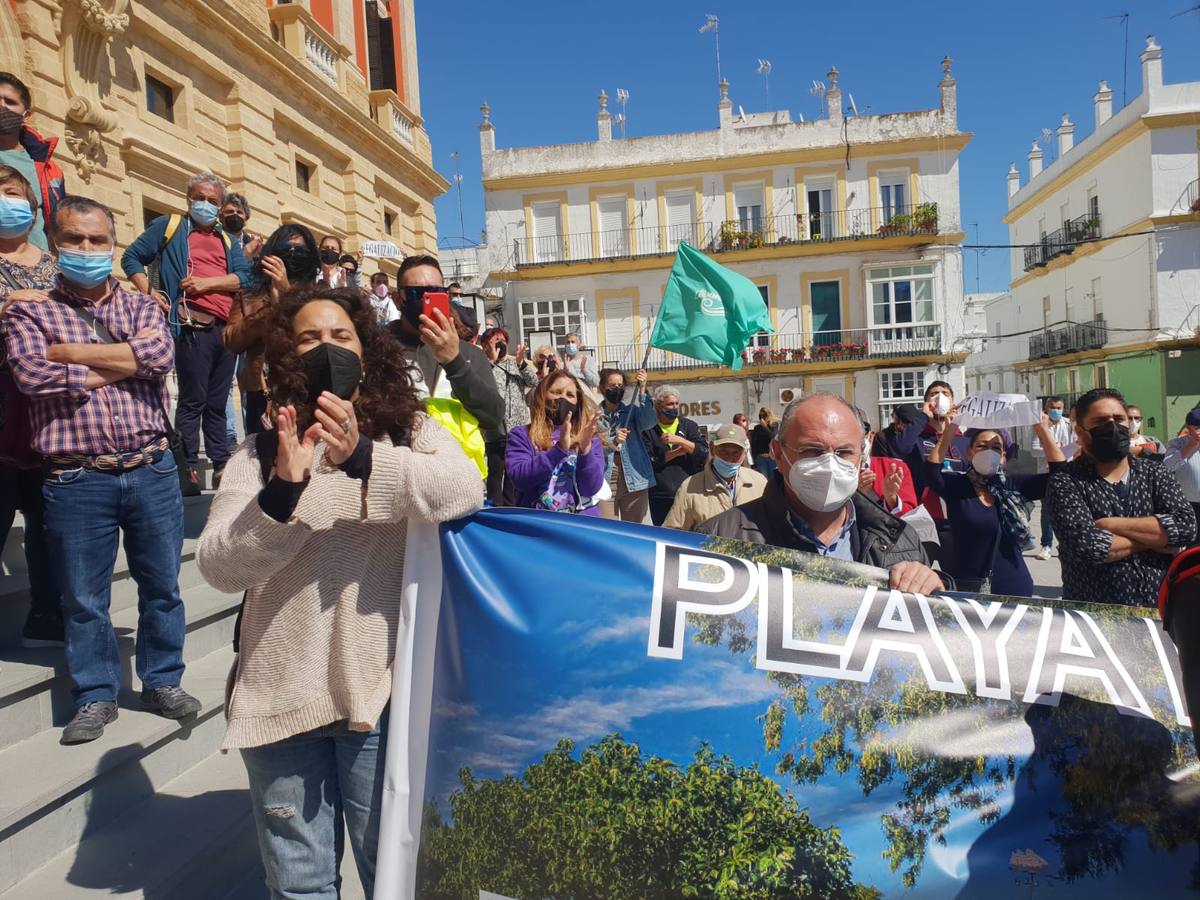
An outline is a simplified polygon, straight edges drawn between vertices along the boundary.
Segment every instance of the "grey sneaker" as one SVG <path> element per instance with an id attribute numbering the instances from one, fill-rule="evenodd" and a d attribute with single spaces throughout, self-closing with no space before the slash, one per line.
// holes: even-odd
<path id="1" fill-rule="evenodd" d="M 168 719 L 180 719 L 198 713 L 201 708 L 201 703 L 178 686 L 171 686 L 154 689 L 143 689 L 141 693 L 141 702 L 144 709 L 155 712 Z"/>
<path id="2" fill-rule="evenodd" d="M 71 720 L 64 728 L 59 742 L 65 746 L 89 742 L 102 736 L 107 724 L 117 719 L 118 715 L 117 703 L 111 701 L 93 701 L 80 706 Z"/>

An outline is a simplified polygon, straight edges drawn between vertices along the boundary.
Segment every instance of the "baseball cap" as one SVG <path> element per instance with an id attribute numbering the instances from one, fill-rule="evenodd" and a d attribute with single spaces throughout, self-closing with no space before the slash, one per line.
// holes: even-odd
<path id="1" fill-rule="evenodd" d="M 895 407 L 894 412 L 898 419 L 905 424 L 911 424 L 916 421 L 918 415 L 920 415 L 920 410 L 915 404 L 907 403 Z"/>
<path id="2" fill-rule="evenodd" d="M 1186 416 L 1186 424 L 1190 427 L 1200 427 L 1200 407 L 1196 407 L 1189 411 Z"/>
<path id="3" fill-rule="evenodd" d="M 715 432 L 714 437 L 712 442 L 713 446 L 724 444 L 735 444 L 748 450 L 749 443 L 746 430 L 742 426 L 730 424 L 719 427 Z"/>

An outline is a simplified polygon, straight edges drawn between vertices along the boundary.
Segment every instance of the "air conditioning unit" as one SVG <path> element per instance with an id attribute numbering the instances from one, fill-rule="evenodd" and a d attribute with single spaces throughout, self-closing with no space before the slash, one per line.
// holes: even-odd
<path id="1" fill-rule="evenodd" d="M 801 397 L 803 392 L 801 387 L 797 386 L 795 387 L 786 387 L 778 389 L 778 401 L 780 405 L 784 406 Z"/>

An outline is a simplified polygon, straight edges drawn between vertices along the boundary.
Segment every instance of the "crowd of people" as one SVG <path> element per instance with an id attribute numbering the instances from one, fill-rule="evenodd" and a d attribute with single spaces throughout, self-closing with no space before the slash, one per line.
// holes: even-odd
<path id="1" fill-rule="evenodd" d="M 176 720 L 196 714 L 201 704 L 183 689 L 185 620 L 179 585 L 185 498 L 202 492 L 201 445 L 217 491 L 195 557 L 205 580 L 223 591 L 244 593 L 227 708 L 226 748 L 240 750 L 247 769 L 268 881 L 278 895 L 318 892 L 334 882 L 343 821 L 367 893 L 373 880 L 382 771 L 408 523 L 456 520 L 487 504 L 608 518 L 784 547 L 884 568 L 895 589 L 926 593 L 954 590 L 1033 596 L 1027 551 L 1049 558 L 1057 536 L 1066 600 L 1151 605 L 1174 552 L 1195 542 L 1200 495 L 1200 408 L 1168 445 L 1144 434 L 1142 413 L 1113 389 L 1092 389 L 1067 410 L 1061 398 L 1048 398 L 1031 450 L 1038 471 L 1012 472 L 1020 447 L 1005 428 L 960 429 L 952 385 L 929 383 L 922 405 L 899 405 L 882 428 L 842 397 L 819 393 L 796 399 L 777 415 L 769 407 L 711 429 L 685 416 L 679 389 L 618 368 L 598 368 L 575 333 L 530 352 L 501 325 L 478 316 L 432 256 L 414 255 L 363 284 L 360 256 L 346 252 L 341 239 L 288 222 L 266 236 L 250 233 L 251 203 L 208 172 L 181 184 L 181 211 L 154 219 L 119 257 L 128 288 L 115 275 L 116 225 L 111 209 L 67 191 L 42 138 L 29 130 L 30 92 L 16 77 L 0 72 L 0 291 L 5 358 L 0 369 L 0 477 L 4 533 L 21 510 L 32 603 L 22 636 L 28 646 L 63 646 L 76 704 L 61 743 L 95 741 L 117 716 L 121 666 L 108 608 L 119 538 L 139 593 L 136 667 L 144 708 Z M 1035 501 L 1043 502 L 1040 541 L 1031 520 Z M 304 816 L 273 816 L 276 809 L 304 809 Z M 235 382 L 243 427 L 233 422 Z"/>

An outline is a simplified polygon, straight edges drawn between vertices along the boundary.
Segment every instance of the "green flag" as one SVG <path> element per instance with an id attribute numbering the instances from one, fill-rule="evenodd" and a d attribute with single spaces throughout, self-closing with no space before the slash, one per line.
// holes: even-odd
<path id="1" fill-rule="evenodd" d="M 747 278 L 717 263 L 685 243 L 680 243 L 650 342 L 652 347 L 672 351 L 696 359 L 722 364 L 736 370 L 742 367 L 742 354 L 755 334 L 765 331 L 772 332 L 769 313 L 757 286 Z"/>

